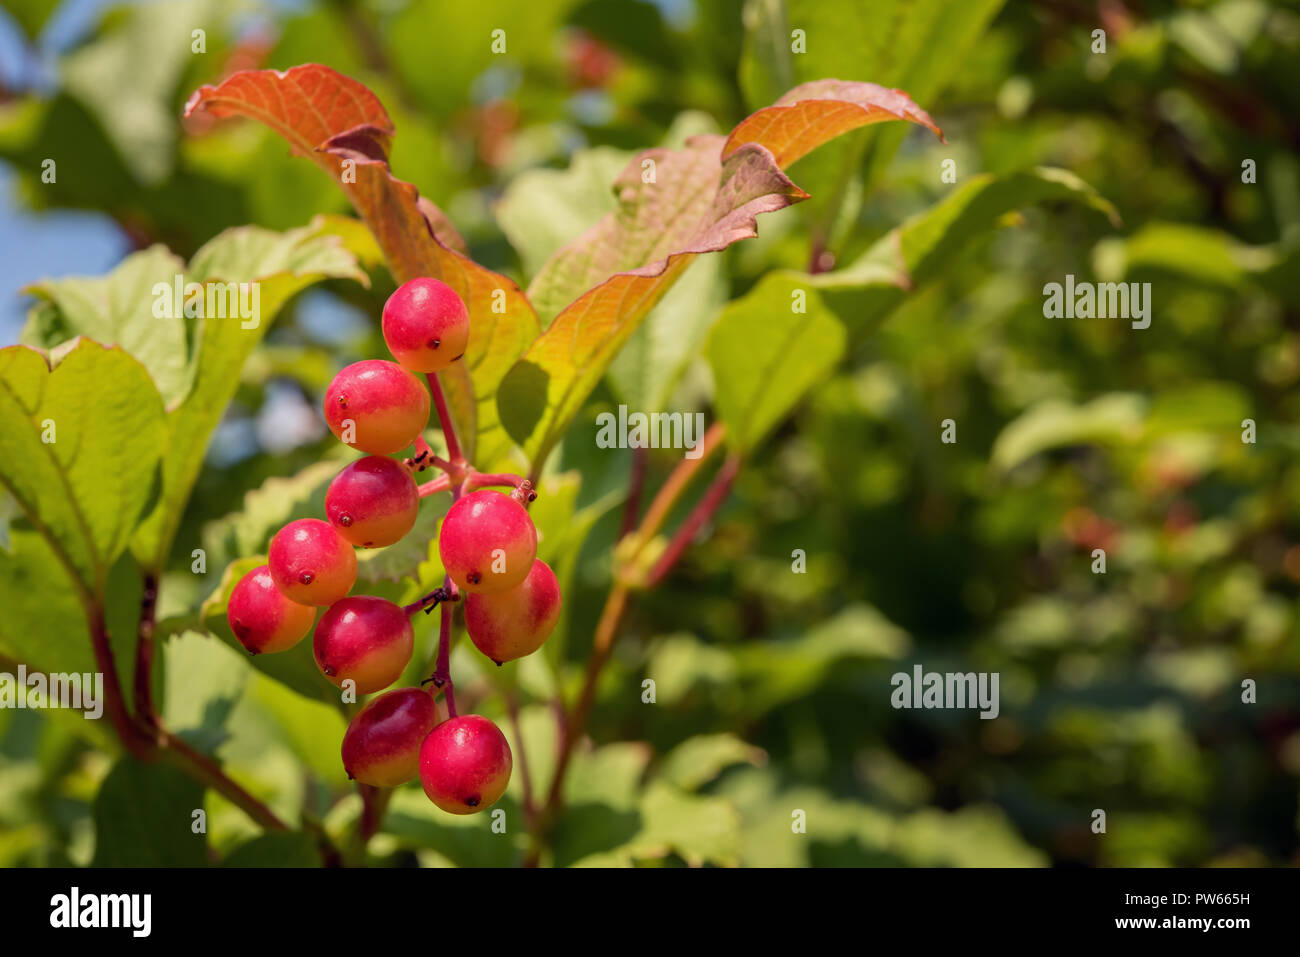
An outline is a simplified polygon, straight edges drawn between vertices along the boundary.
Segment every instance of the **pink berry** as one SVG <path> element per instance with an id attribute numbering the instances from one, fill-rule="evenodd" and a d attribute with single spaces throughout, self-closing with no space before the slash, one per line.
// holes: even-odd
<path id="1" fill-rule="evenodd" d="M 324 402 L 325 419 L 334 435 L 347 444 L 364 452 L 382 454 L 396 453 L 410 446 L 427 425 L 430 406 L 430 395 L 416 376 L 396 363 L 383 360 L 364 360 L 347 366 L 336 375 L 327 390 Z"/>
<path id="2" fill-rule="evenodd" d="M 561 595 L 557 579 L 550 567 L 537 558 L 523 583 L 507 591 L 496 593 L 473 593 L 468 595 L 465 604 L 465 619 L 468 632 L 475 646 L 498 665 L 533 653 L 544 643 L 558 621 L 561 607 Z"/>
<path id="3" fill-rule="evenodd" d="M 392 602 L 373 596 L 356 596 L 342 599 L 331 606 L 322 617 L 316 629 L 313 642 L 315 659 L 322 673 L 333 683 L 341 687 L 344 681 L 352 680 L 358 693 L 372 693 L 388 686 L 398 679 L 411 658 L 413 647 L 413 630 L 406 612 Z"/>
<path id="4" fill-rule="evenodd" d="M 232 591 L 227 606 L 227 618 L 232 631 L 241 644 L 252 654 L 281 652 L 293 647 L 310 631 L 315 617 L 315 609 L 286 598 L 276 586 L 266 565 L 260 565 L 244 575 Z"/>
<path id="5" fill-rule="evenodd" d="M 318 519 L 301 519 L 285 525 L 270 542 L 268 561 L 270 573 L 278 589 L 288 598 L 301 604 L 321 606 L 333 604 L 348 594 L 355 582 L 357 570 L 355 553 L 351 545 L 340 537 L 329 523 Z"/>
<path id="6" fill-rule="evenodd" d="M 426 795 L 442 810 L 455 814 L 471 814 L 493 805 L 506 790 L 512 769 L 512 754 L 506 738 L 492 721 L 477 715 L 467 715 L 447 720 L 433 729 L 420 748 L 419 772 Z"/>
<path id="7" fill-rule="evenodd" d="M 460 589 L 468 593 L 496 593 L 508 590 L 520 584 L 532 568 L 537 546 L 536 530 L 525 508 L 510 496 L 491 490 L 479 490 L 466 495 L 453 504 L 444 519 L 439 539 L 439 551 L 445 570 Z"/>
<path id="8" fill-rule="evenodd" d="M 451 287 L 438 280 L 426 277 L 414 279 L 401 285 L 386 302 L 382 315 L 382 329 L 386 344 L 401 365 L 412 371 L 426 373 L 439 371 L 464 354 L 470 335 L 470 317 L 464 302 Z"/>
<path id="9" fill-rule="evenodd" d="M 380 547 L 396 543 L 411 530 L 418 516 L 419 494 L 411 472 L 397 460 L 372 454 L 349 464 L 332 480 L 326 496 L 326 515 L 338 534 L 353 545 L 361 547 Z"/>
<path id="10" fill-rule="evenodd" d="M 361 783 L 379 787 L 396 787 L 414 778 L 418 771 L 421 745 L 436 723 L 437 715 L 434 699 L 428 692 L 419 688 L 403 688 L 388 692 L 373 699 L 352 719 L 344 736 L 341 751 L 343 763 L 349 777 Z"/>

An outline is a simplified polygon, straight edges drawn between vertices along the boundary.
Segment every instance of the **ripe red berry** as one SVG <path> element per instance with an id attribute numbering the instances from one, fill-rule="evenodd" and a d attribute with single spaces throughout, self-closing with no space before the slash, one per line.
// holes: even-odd
<path id="1" fill-rule="evenodd" d="M 493 805 L 506 790 L 512 769 L 512 754 L 506 738 L 492 721 L 477 715 L 465 715 L 446 721 L 434 728 L 420 748 L 419 772 L 425 792 L 432 802 L 445 811 L 455 814 L 471 814 Z"/>
<path id="2" fill-rule="evenodd" d="M 423 742 L 435 725 L 437 716 L 434 698 L 421 688 L 403 688 L 388 692 L 373 699 L 352 719 L 344 736 L 341 751 L 343 763 L 349 777 L 362 783 L 378 787 L 396 787 L 412 779 L 418 772 L 420 750 Z"/>
<path id="3" fill-rule="evenodd" d="M 357 569 L 355 553 L 351 545 L 340 537 L 329 523 L 318 519 L 301 519 L 285 525 L 272 539 L 269 549 L 268 562 L 270 573 L 278 589 L 288 598 L 301 604 L 322 606 L 331 604 L 346 596 L 355 582 Z"/>
<path id="4" fill-rule="evenodd" d="M 372 454 L 347 465 L 332 481 L 326 495 L 326 514 L 337 533 L 353 545 L 361 547 L 380 547 L 396 543 L 411 530 L 417 518 L 419 506 L 419 493 L 410 471 L 397 460 Z"/>
<path id="5" fill-rule="evenodd" d="M 470 335 L 470 317 L 464 302 L 450 286 L 431 278 L 418 278 L 402 284 L 386 302 L 382 315 L 382 330 L 386 344 L 400 364 L 410 370 L 427 373 L 439 371 L 464 354 Z"/>
<path id="6" fill-rule="evenodd" d="M 411 658 L 413 647 L 413 630 L 406 612 L 392 602 L 373 596 L 354 596 L 337 601 L 323 615 L 316 629 L 313 642 L 315 659 L 322 673 L 334 684 L 340 686 L 349 679 L 355 682 L 355 691 L 365 694 L 381 690 L 397 680 Z"/>
<path id="7" fill-rule="evenodd" d="M 244 647 L 252 654 L 281 652 L 293 647 L 310 631 L 315 617 L 315 609 L 286 598 L 276 586 L 266 565 L 260 565 L 244 575 L 232 591 L 227 606 L 227 618 L 232 631 Z"/>
<path id="8" fill-rule="evenodd" d="M 325 419 L 334 435 L 350 446 L 369 453 L 390 454 L 398 452 L 411 445 L 428 423 L 430 395 L 417 377 L 396 363 L 383 360 L 364 360 L 347 366 L 336 375 L 327 390 L 324 402 Z"/>
<path id="9" fill-rule="evenodd" d="M 484 594 L 476 593 L 468 595 L 465 605 L 465 619 L 468 632 L 475 646 L 498 665 L 533 653 L 544 643 L 559 619 L 561 604 L 561 595 L 557 579 L 550 567 L 536 558 L 528 575 L 521 584 L 505 592 Z"/>
<path id="10" fill-rule="evenodd" d="M 531 570 L 536 554 L 536 530 L 524 507 L 508 495 L 486 489 L 470 493 L 453 504 L 444 519 L 439 539 L 440 556 L 447 573 L 464 592 L 496 593 L 509 590 L 521 583 Z"/>

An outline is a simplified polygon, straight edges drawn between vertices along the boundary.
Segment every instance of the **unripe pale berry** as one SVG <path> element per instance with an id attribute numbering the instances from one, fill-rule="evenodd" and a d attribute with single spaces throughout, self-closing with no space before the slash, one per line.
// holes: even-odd
<path id="1" fill-rule="evenodd" d="M 561 607 L 561 595 L 557 579 L 550 567 L 537 558 L 525 580 L 513 589 L 498 593 L 475 593 L 468 595 L 465 605 L 465 619 L 468 632 L 475 646 L 498 665 L 533 653 L 544 643 L 558 621 Z"/>
<path id="2" fill-rule="evenodd" d="M 447 720 L 433 729 L 424 741 L 420 751 L 419 772 L 426 795 L 442 810 L 455 814 L 471 814 L 493 805 L 506 790 L 512 769 L 512 754 L 506 738 L 492 721 L 477 715 L 466 715 Z"/>
<path id="3" fill-rule="evenodd" d="M 382 330 L 386 344 L 400 364 L 410 370 L 426 373 L 439 371 L 464 354 L 470 336 L 470 318 L 464 302 L 450 286 L 431 278 L 418 278 L 402 284 L 386 302 L 382 315 Z"/>
<path id="4" fill-rule="evenodd" d="M 456 501 L 445 516 L 439 538 L 439 551 L 445 570 L 460 589 L 468 593 L 492 593 L 506 591 L 520 584 L 531 570 L 536 554 L 536 530 L 525 508 L 511 496 L 487 489 L 473 492 Z"/>
<path id="5" fill-rule="evenodd" d="M 329 523 L 318 519 L 301 519 L 285 525 L 273 538 L 269 546 L 268 563 L 270 573 L 278 589 L 288 598 L 301 604 L 321 606 L 333 604 L 348 594 L 355 582 L 357 570 L 355 553 L 352 546 L 338 535 Z"/>
<path id="6" fill-rule="evenodd" d="M 276 586 L 267 565 L 262 565 L 255 568 L 242 577 L 231 593 L 227 607 L 227 618 L 232 631 L 243 646 L 252 654 L 281 652 L 293 647 L 310 631 L 315 617 L 315 608 L 289 600 Z"/>
<path id="7" fill-rule="evenodd" d="M 341 749 L 342 760 L 349 777 L 361 783 L 379 787 L 396 787 L 412 779 L 418 773 L 420 750 L 423 742 L 437 722 L 437 712 L 433 697 L 422 688 L 403 688 L 388 692 L 373 699 L 352 719 L 344 736 Z"/>
<path id="8" fill-rule="evenodd" d="M 325 418 L 333 434 L 350 446 L 369 453 L 390 454 L 398 452 L 411 445 L 428 423 L 430 395 L 416 376 L 396 363 L 383 360 L 364 360 L 347 366 L 336 375 L 327 390 L 324 402 Z"/>
<path id="9" fill-rule="evenodd" d="M 355 682 L 355 691 L 362 694 L 378 691 L 390 685 L 399 678 L 411 658 L 413 647 L 413 630 L 406 612 L 392 602 L 374 596 L 354 596 L 337 601 L 323 615 L 316 629 L 313 641 L 314 656 L 320 670 L 334 684 L 341 687 L 346 679 Z"/>
<path id="10" fill-rule="evenodd" d="M 411 530 L 417 518 L 419 506 L 419 492 L 410 471 L 398 461 L 384 456 L 370 455 L 349 464 L 332 481 L 326 495 L 326 515 L 338 534 L 353 545 L 361 547 L 380 547 L 396 543 Z"/>

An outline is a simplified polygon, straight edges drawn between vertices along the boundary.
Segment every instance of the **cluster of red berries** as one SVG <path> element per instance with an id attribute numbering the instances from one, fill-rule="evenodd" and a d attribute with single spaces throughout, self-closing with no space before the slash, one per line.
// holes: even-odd
<path id="1" fill-rule="evenodd" d="M 316 607 L 328 607 L 314 628 L 314 658 L 324 677 L 361 695 L 381 691 L 401 677 L 413 652 L 412 615 L 465 594 L 465 625 L 473 643 L 498 665 L 534 652 L 544 643 L 560 616 L 560 591 L 554 572 L 536 556 L 538 535 L 525 507 L 535 496 L 529 483 L 511 476 L 482 476 L 462 461 L 442 462 L 448 478 L 421 488 L 413 476 L 435 458 L 422 438 L 430 414 L 430 394 L 415 373 L 425 373 L 431 389 L 439 389 L 435 374 L 463 355 L 471 328 L 465 304 L 448 285 L 423 277 L 402 285 L 385 304 L 381 323 L 385 341 L 397 361 L 365 360 L 344 368 L 329 385 L 324 402 L 325 421 L 338 439 L 368 454 L 346 466 L 332 481 L 326 496 L 326 521 L 304 518 L 283 526 L 270 542 L 268 562 L 245 575 L 231 593 L 226 614 L 235 637 L 253 654 L 284 651 L 295 646 L 313 626 Z M 512 754 L 504 735 L 492 721 L 477 715 L 457 716 L 449 693 L 449 718 L 439 723 L 435 699 L 440 681 L 389 691 L 369 701 L 353 718 L 342 741 L 342 760 L 350 777 L 364 784 L 393 788 L 419 775 L 428 797 L 443 810 L 466 815 L 494 804 L 506 790 L 512 767 Z M 446 586 L 407 607 L 373 596 L 349 596 L 358 574 L 354 548 L 383 547 L 397 542 L 413 529 L 424 490 L 450 488 L 454 500 L 440 528 L 439 551 L 447 576 Z M 476 477 L 483 484 L 512 484 L 510 494 L 474 487 Z M 414 444 L 424 450 L 408 460 L 388 457 Z"/>

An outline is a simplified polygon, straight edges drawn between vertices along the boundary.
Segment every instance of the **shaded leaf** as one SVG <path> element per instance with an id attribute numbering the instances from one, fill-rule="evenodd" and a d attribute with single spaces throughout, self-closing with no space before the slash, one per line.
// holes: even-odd
<path id="1" fill-rule="evenodd" d="M 206 834 L 192 832 L 193 812 L 203 808 L 204 788 L 197 781 L 166 764 L 143 764 L 125 756 L 116 763 L 100 788 L 94 803 L 96 845 L 92 867 L 198 867 L 206 864 Z"/>

